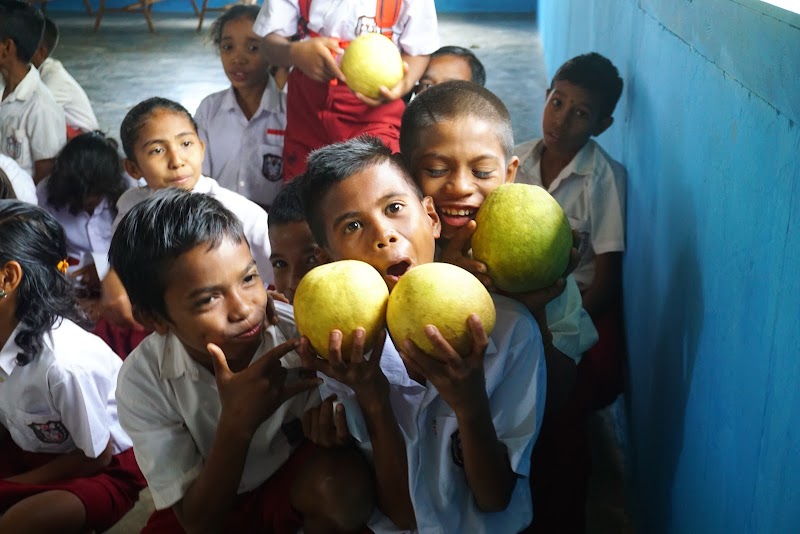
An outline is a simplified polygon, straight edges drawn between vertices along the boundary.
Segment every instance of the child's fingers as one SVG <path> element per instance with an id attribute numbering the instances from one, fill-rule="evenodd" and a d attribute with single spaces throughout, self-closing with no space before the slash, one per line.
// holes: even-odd
<path id="1" fill-rule="evenodd" d="M 381 327 L 376 337 L 372 350 L 369 362 L 368 364 L 379 368 L 382 355 L 382 350 L 385 344 L 386 336 L 386 328 Z"/>
<path id="2" fill-rule="evenodd" d="M 208 343 L 207 349 L 211 357 L 213 367 L 217 383 L 226 382 L 233 374 L 228 365 L 226 357 L 220 347 L 212 343 Z"/>
<path id="3" fill-rule="evenodd" d="M 337 439 L 341 444 L 350 438 L 350 434 L 348 429 L 346 417 L 345 408 L 343 404 L 339 402 L 335 402 L 333 405 L 334 415 L 334 421 Z"/>
<path id="4" fill-rule="evenodd" d="M 469 316 L 467 321 L 472 335 L 472 347 L 468 358 L 475 358 L 482 357 L 488 345 L 488 337 L 479 316 L 474 313 Z"/>
<path id="5" fill-rule="evenodd" d="M 432 359 L 431 357 L 425 354 L 410 340 L 406 339 L 402 344 L 403 349 L 399 351 L 400 356 L 409 370 L 413 373 L 427 377 L 431 376 L 427 365 L 422 365 L 418 362 L 423 362 Z"/>
<path id="6" fill-rule="evenodd" d="M 301 393 L 318 387 L 323 381 L 317 377 L 312 379 L 301 379 L 291 383 L 284 385 L 280 398 L 281 404 L 287 400 Z"/>
<path id="7" fill-rule="evenodd" d="M 363 362 L 364 356 L 364 351 L 366 339 L 366 333 L 364 328 L 358 327 L 353 332 L 353 343 L 349 364 L 359 364 Z"/>
<path id="8" fill-rule="evenodd" d="M 296 350 L 299 345 L 299 339 L 291 339 L 274 347 L 265 354 L 253 365 L 258 366 L 266 373 L 273 371 L 276 367 L 280 367 L 280 362 L 281 358 L 290 352 Z"/>
<path id="9" fill-rule="evenodd" d="M 460 363 L 461 357 L 444 337 L 436 327 L 437 326 L 431 324 L 426 326 L 424 330 L 426 336 L 437 351 L 438 355 L 447 363 Z"/>
<path id="10" fill-rule="evenodd" d="M 471 247 L 471 238 L 478 225 L 473 219 L 456 231 L 448 243 L 447 248 L 450 250 L 455 250 L 463 254 L 468 254 Z"/>
<path id="11" fill-rule="evenodd" d="M 310 441 L 314 442 L 312 435 L 313 421 L 313 417 L 314 411 L 318 408 L 311 408 L 304 413 L 302 417 L 302 423 L 303 433 Z"/>
<path id="12" fill-rule="evenodd" d="M 330 366 L 334 369 L 341 369 L 344 367 L 344 363 L 341 352 L 342 338 L 342 332 L 334 328 L 329 335 L 328 358 Z"/>
<path id="13" fill-rule="evenodd" d="M 319 415 L 317 424 L 319 437 L 326 436 L 333 434 L 333 398 L 328 398 L 319 406 Z"/>

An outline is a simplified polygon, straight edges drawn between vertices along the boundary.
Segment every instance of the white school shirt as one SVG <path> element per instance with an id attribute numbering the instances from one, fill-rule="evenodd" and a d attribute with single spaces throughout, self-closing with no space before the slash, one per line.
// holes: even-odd
<path id="1" fill-rule="evenodd" d="M 195 115 L 199 136 L 205 143 L 205 158 L 203 164 L 203 174 L 216 179 L 219 184 L 242 195 L 261 206 L 270 206 L 282 185 L 282 154 L 286 123 L 286 93 L 279 89 L 274 79 L 270 76 L 259 106 L 250 121 L 246 118 L 237 101 L 232 87 L 208 96 L 201 102 Z"/>
<path id="2" fill-rule="evenodd" d="M 498 438 L 507 448 L 511 468 L 518 476 L 508 507 L 500 513 L 484 513 L 477 508 L 463 468 L 457 422 L 454 412 L 432 385 L 422 385 L 411 379 L 392 342 L 388 337 L 381 356 L 381 367 L 390 384 L 390 401 L 406 443 L 411 497 L 419 533 L 517 533 L 531 523 L 532 513 L 529 481 L 531 452 L 544 415 L 546 387 L 546 368 L 541 336 L 537 323 L 522 304 L 502 296 L 492 295 L 497 310 L 497 321 L 484 357 L 484 369 L 491 414 Z M 364 419 L 351 388 L 320 374 L 324 382 L 319 389 L 323 399 L 335 393 L 344 405 L 350 431 L 365 452 L 371 456 L 371 443 Z M 375 514 L 368 525 L 376 532 L 399 532 L 387 518 Z"/>
<path id="3" fill-rule="evenodd" d="M 49 56 L 39 66 L 39 74 L 43 83 L 48 87 L 57 103 L 64 109 L 66 125 L 87 132 L 93 131 L 100 128 L 88 96 L 78 82 L 68 72 L 63 66 L 61 62 Z"/>
<path id="4" fill-rule="evenodd" d="M 40 78 L 38 71 L 31 65 L 28 73 L 15 89 L 0 104 L 0 152 L 12 158 L 30 175 L 34 175 L 34 161 L 53 159 L 66 143 L 66 126 L 64 113 Z M 0 83 L 0 91 L 4 90 L 4 85 Z"/>
<path id="5" fill-rule="evenodd" d="M 559 174 L 547 190 L 559 203 L 569 219 L 572 228 L 579 232 L 581 238 L 579 266 L 572 272 L 582 292 L 592 283 L 595 274 L 594 257 L 599 254 L 625 251 L 624 215 L 625 211 L 627 174 L 625 168 L 611 157 L 593 140 L 589 140 L 573 159 Z M 541 138 L 516 146 L 513 153 L 521 159 L 515 182 L 542 186 L 540 163 L 544 146 Z"/>
<path id="6" fill-rule="evenodd" d="M 192 192 L 207 194 L 215 198 L 226 208 L 237 216 L 241 222 L 254 259 L 261 277 L 266 285 L 273 283 L 274 277 L 270 257 L 271 250 L 268 235 L 268 217 L 264 209 L 241 195 L 223 187 L 214 180 L 201 175 Z M 147 186 L 127 190 L 119 199 L 117 203 L 118 213 L 113 225 L 114 231 L 124 216 L 137 204 L 152 196 L 154 190 Z"/>
<path id="7" fill-rule="evenodd" d="M 599 335 L 591 318 L 583 307 L 582 296 L 573 275 L 569 275 L 566 279 L 566 285 L 563 293 L 548 303 L 545 308 L 547 321 L 554 347 L 578 363 L 581 361 L 583 354 L 597 342 Z"/>
<path id="8" fill-rule="evenodd" d="M 308 28 L 321 35 L 337 38 L 344 41 L 351 41 L 361 34 L 381 31 L 376 25 L 375 15 L 378 0 L 312 0 L 309 13 Z M 431 54 L 439 48 L 438 22 L 433 0 L 402 0 L 399 15 L 395 24 L 392 28 L 392 39 L 402 52 L 414 56 Z M 274 32 L 288 38 L 296 33 L 300 12 L 297 0 L 272 0 L 263 3 L 253 28 L 254 33 L 264 36 Z"/>
<path id="9" fill-rule="evenodd" d="M 0 421 L 9 431 L 14 441 L 21 449 L 32 452 L 65 454 L 80 449 L 87 457 L 97 458 L 111 442 L 113 455 L 131 448 L 132 442 L 119 424 L 115 396 L 117 377 L 122 361 L 101 339 L 67 319 L 60 319 L 43 338 L 43 351 L 24 366 L 17 365 L 17 356 L 21 351 L 14 338 L 23 326 L 18 325 L 0 352 Z"/>
<path id="10" fill-rule="evenodd" d="M 36 205 L 37 203 L 37 191 L 31 175 L 20 167 L 15 160 L 3 154 L 0 154 L 0 167 L 8 177 L 17 199 Z"/>
<path id="11" fill-rule="evenodd" d="M 167 508 L 180 501 L 200 472 L 212 446 L 222 408 L 214 375 L 190 357 L 183 345 L 173 334 L 162 335 L 155 333 L 147 337 L 126 359 L 119 374 L 117 396 L 122 425 L 131 437 L 137 462 L 148 483 L 157 509 Z M 284 464 L 302 439 L 302 415 L 306 410 L 319 404 L 318 388 L 295 396 L 283 403 L 276 412 L 258 427 L 250 444 L 237 493 L 243 493 L 257 488 Z M 290 338 L 298 336 L 291 313 L 286 305 L 276 305 L 280 324 L 264 329 L 262 343 L 255 352 L 251 364 L 259 359 L 269 350 Z M 284 367 L 295 368 L 299 365 L 299 356 L 291 352 L 282 359 Z"/>

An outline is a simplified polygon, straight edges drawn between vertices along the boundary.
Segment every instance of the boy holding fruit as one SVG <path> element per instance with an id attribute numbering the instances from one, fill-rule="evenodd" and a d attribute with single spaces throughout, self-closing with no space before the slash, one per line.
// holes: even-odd
<path id="1" fill-rule="evenodd" d="M 318 381 L 297 374 L 296 331 L 289 307 L 272 308 L 238 218 L 211 196 L 174 189 L 160 190 L 131 209 L 120 223 L 111 242 L 110 259 L 129 295 L 135 315 L 153 331 L 127 358 L 118 376 L 117 399 L 120 422 L 133 441 L 135 455 L 152 493 L 156 509 L 143 532 L 295 532 L 302 526 L 305 532 L 349 531 L 362 525 L 371 514 L 373 486 L 368 465 L 355 449 L 320 449 L 304 441 L 300 420 L 308 409 L 319 404 Z"/>
<path id="2" fill-rule="evenodd" d="M 253 29 L 256 34 L 266 37 L 267 52 L 272 66 L 294 66 L 289 77 L 287 99 L 287 123 L 283 155 L 283 178 L 290 181 L 303 172 L 309 152 L 325 145 L 367 133 L 379 137 L 396 152 L 398 148 L 400 118 L 404 108 L 403 97 L 414 87 L 428 64 L 428 56 L 439 47 L 437 18 L 434 0 L 271 0 L 264 3 Z M 337 62 L 350 42 L 360 36 L 372 33 L 382 34 L 391 39 L 401 52 L 404 76 L 394 87 L 381 87 L 377 98 L 356 94 L 345 85 L 346 80 Z M 364 65 L 364 71 L 386 68 L 387 62 Z"/>
<path id="3" fill-rule="evenodd" d="M 541 334 L 535 320 L 521 303 L 493 294 L 497 317 L 495 329 L 488 336 L 476 313 L 464 318 L 472 332 L 472 348 L 465 354 L 457 354 L 434 325 L 424 327 L 425 335 L 444 357 L 434 359 L 408 340 L 387 340 L 378 359 L 355 354 L 353 359 L 333 364 L 314 358 L 305 339 L 301 340 L 304 365 L 327 374 L 321 391 L 335 393 L 346 406 L 349 431 L 366 451 L 375 446 L 375 436 L 364 420 L 345 375 L 377 367 L 388 383 L 390 402 L 406 444 L 407 481 L 417 529 L 421 532 L 518 532 L 530 523 L 532 512 L 528 478 L 531 452 L 544 413 L 545 371 Z M 383 277 L 391 291 L 408 269 L 434 261 L 435 243 L 442 225 L 430 197 L 423 197 L 400 161 L 377 139 L 366 136 L 325 147 L 311 154 L 303 181 L 303 205 L 316 241 L 333 260 L 356 259 L 371 264 Z M 370 522 L 372 529 L 384 531 L 385 523 L 379 527 Z"/>

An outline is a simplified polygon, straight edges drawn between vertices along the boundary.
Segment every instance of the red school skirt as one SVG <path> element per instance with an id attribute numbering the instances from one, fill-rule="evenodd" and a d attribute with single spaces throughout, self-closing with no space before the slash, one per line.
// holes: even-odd
<path id="1" fill-rule="evenodd" d="M 140 491 L 146 486 L 146 482 L 136 462 L 132 448 L 113 456 L 109 465 L 101 471 L 89 477 L 62 480 L 46 484 L 32 485 L 0 480 L 0 513 L 28 497 L 48 491 L 63 490 L 74 494 L 82 501 L 86 509 L 87 528 L 100 532 L 108 529 L 121 519 L 134 505 L 138 499 Z M 0 446 L 0 479 L 20 474 L 50 462 L 58 456 L 54 454 L 34 453 L 22 450 L 10 439 Z"/>

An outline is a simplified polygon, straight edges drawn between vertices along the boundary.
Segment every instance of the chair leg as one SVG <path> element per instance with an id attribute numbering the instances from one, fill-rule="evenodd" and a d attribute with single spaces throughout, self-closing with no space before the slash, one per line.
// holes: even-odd
<path id="1" fill-rule="evenodd" d="M 202 8 L 201 9 L 199 15 L 199 20 L 197 30 L 199 34 L 202 30 L 202 26 L 204 21 L 204 17 L 207 10 L 207 8 L 208 0 L 203 0 Z M 194 0 L 191 1 L 194 3 Z"/>
<path id="2" fill-rule="evenodd" d="M 100 26 L 101 22 L 105 9 L 105 0 L 100 0 L 94 27 L 94 32 L 97 32 Z"/>
<path id="3" fill-rule="evenodd" d="M 92 15 L 92 9 L 91 4 L 89 0 L 84 0 L 84 4 L 87 12 L 87 15 Z"/>
<path id="4" fill-rule="evenodd" d="M 199 10 L 195 0 L 191 0 L 192 7 L 195 14 L 195 15 L 200 16 L 201 12 Z"/>
<path id="5" fill-rule="evenodd" d="M 145 18 L 150 32 L 156 34 L 155 29 L 151 18 L 152 4 L 147 5 L 146 0 L 140 0 L 141 8 L 143 12 Z"/>

